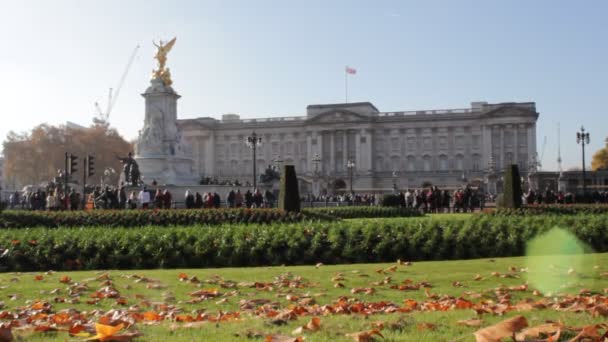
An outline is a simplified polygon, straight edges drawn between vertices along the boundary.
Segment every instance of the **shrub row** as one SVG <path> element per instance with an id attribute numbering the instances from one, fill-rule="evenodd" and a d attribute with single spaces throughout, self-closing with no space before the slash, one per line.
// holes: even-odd
<path id="1" fill-rule="evenodd" d="M 361 218 L 401 217 L 419 217 L 424 215 L 420 211 L 413 209 L 394 207 L 363 206 L 342 206 L 340 207 L 328 207 L 310 208 L 303 210 L 306 213 L 322 214 L 344 219 Z"/>
<path id="2" fill-rule="evenodd" d="M 143 227 L 139 229 L 117 228 L 75 228 L 55 229 L 41 228 L 0 230 L 0 271 L 33 271 L 83 269 L 115 269 L 172 268 L 314 264 L 320 262 L 328 264 L 348 263 L 389 262 L 399 258 L 407 260 L 438 260 L 489 257 L 518 256 L 524 254 L 526 241 L 557 225 L 567 229 L 598 252 L 608 252 L 608 215 L 544 216 L 524 216 L 498 217 L 479 215 L 469 220 L 429 219 L 381 219 L 365 222 L 313 222 L 237 225 L 174 227 Z"/>
<path id="3" fill-rule="evenodd" d="M 491 214 L 497 216 L 506 216 L 535 215 L 549 214 L 556 215 L 566 215 L 589 214 L 604 214 L 608 213 L 608 205 L 604 204 L 554 204 L 552 205 L 529 205 L 518 209 L 500 208 L 492 212 Z"/>
<path id="4" fill-rule="evenodd" d="M 0 214 L 0 228 L 11 228 L 46 227 L 50 228 L 65 227 L 105 226 L 116 227 L 138 227 L 150 225 L 161 226 L 171 226 L 200 224 L 205 225 L 251 223 L 268 224 L 276 222 L 297 222 L 307 219 L 330 219 L 321 215 L 287 212 L 277 209 L 217 209 L 195 210 L 177 209 L 175 210 L 121 210 L 69 211 L 5 211 Z"/>

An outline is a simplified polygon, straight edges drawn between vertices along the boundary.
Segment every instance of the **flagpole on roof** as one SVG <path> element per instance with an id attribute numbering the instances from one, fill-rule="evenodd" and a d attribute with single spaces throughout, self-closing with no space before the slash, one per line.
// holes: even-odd
<path id="1" fill-rule="evenodd" d="M 345 79 L 345 103 L 348 103 L 348 70 L 348 66 L 346 66 L 344 71 Z"/>

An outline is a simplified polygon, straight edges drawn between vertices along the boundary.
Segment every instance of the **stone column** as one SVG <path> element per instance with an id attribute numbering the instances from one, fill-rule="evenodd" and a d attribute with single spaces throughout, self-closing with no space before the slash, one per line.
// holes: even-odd
<path id="1" fill-rule="evenodd" d="M 529 159 L 533 158 L 536 154 L 536 135 L 535 124 L 533 123 L 527 128 L 528 138 L 527 136 L 527 141 L 528 159 Z"/>
<path id="2" fill-rule="evenodd" d="M 482 164 L 480 167 L 485 170 L 489 165 L 492 155 L 492 138 L 491 129 L 487 125 L 483 125 L 482 128 Z"/>
<path id="3" fill-rule="evenodd" d="M 506 167 L 505 162 L 505 157 L 504 130 L 505 130 L 504 126 L 498 126 L 500 131 L 500 157 L 499 155 L 500 162 L 500 169 L 501 171 Z"/>
<path id="4" fill-rule="evenodd" d="M 315 155 L 315 153 L 318 153 L 318 155 L 321 160 L 319 167 L 319 171 L 323 173 L 323 165 L 324 161 L 323 150 L 323 136 L 322 131 L 317 131 L 314 133 L 316 138 L 317 144 L 317 150 L 312 152 L 314 153 L 311 156 L 311 157 Z"/>
<path id="5" fill-rule="evenodd" d="M 344 130 L 343 133 L 343 158 L 342 162 L 344 170 L 346 167 L 347 161 L 350 157 L 348 154 L 348 130 Z"/>
<path id="6" fill-rule="evenodd" d="M 355 156 L 354 156 L 356 163 L 356 167 L 357 171 L 365 170 L 364 167 L 364 163 L 361 156 L 361 146 L 360 141 L 361 137 L 360 130 L 355 131 Z"/>
<path id="7" fill-rule="evenodd" d="M 365 161 L 365 170 L 371 174 L 373 171 L 374 150 L 373 141 L 373 136 L 374 132 L 370 129 L 366 129 L 365 132 L 364 136 L 366 137 L 366 145 L 362 151 L 362 153 L 366 156 L 364 157 Z"/>
<path id="8" fill-rule="evenodd" d="M 312 151 L 312 132 L 307 131 L 305 134 L 306 134 L 306 141 L 307 145 L 306 152 L 306 157 L 307 159 L 305 164 L 310 166 L 305 168 L 309 171 L 314 171 L 314 166 L 312 160 L 314 158 L 314 154 Z M 301 151 L 299 151 L 300 153 L 301 155 Z"/>
<path id="9" fill-rule="evenodd" d="M 519 150 L 518 131 L 518 124 L 514 124 L 513 127 L 513 142 L 514 146 L 513 151 L 513 160 L 514 164 L 518 164 L 519 166 Z M 520 173 L 524 172 L 520 169 Z"/>
<path id="10" fill-rule="evenodd" d="M 206 145 L 207 143 L 206 150 L 205 163 L 207 176 L 211 177 L 215 176 L 215 152 L 216 154 L 215 147 L 215 132 L 209 132 L 209 137 L 207 138 Z"/>
<path id="11" fill-rule="evenodd" d="M 336 170 L 335 165 L 335 131 L 330 131 L 329 133 L 330 139 L 329 137 L 330 143 L 330 157 L 329 168 L 328 172 L 335 173 Z"/>

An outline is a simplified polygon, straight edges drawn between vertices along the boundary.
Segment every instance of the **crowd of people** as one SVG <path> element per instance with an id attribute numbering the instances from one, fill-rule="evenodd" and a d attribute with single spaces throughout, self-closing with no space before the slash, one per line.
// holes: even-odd
<path id="1" fill-rule="evenodd" d="M 50 211 L 63 210 L 76 210 L 80 208 L 81 196 L 79 193 L 70 188 L 67 194 L 59 187 L 50 187 L 45 189 L 38 189 L 34 191 L 26 191 L 22 192 L 16 191 L 9 195 L 8 206 L 12 209 L 46 210 Z"/>
<path id="2" fill-rule="evenodd" d="M 548 188 L 543 191 L 538 191 L 528 190 L 522 197 L 522 202 L 525 204 L 564 204 L 585 203 L 608 204 L 608 191 L 602 191 L 602 192 L 595 190 L 588 193 L 586 197 L 578 196 L 573 192 L 554 191 Z"/>
<path id="3" fill-rule="evenodd" d="M 243 192 L 239 189 L 229 191 L 223 200 L 217 192 L 198 193 L 187 190 L 183 199 L 175 198 L 168 188 L 150 190 L 145 187 L 138 191 L 128 191 L 125 187 L 98 186 L 88 191 L 87 200 L 83 202 L 80 193 L 69 187 L 67 196 L 61 186 L 52 186 L 36 190 L 10 193 L 7 205 L 13 209 L 46 210 L 50 211 L 61 210 L 94 209 L 168 209 L 182 207 L 193 209 L 228 207 L 233 208 L 271 208 L 275 206 L 276 194 L 268 190 L 262 192 L 258 189 Z M 467 186 L 456 190 L 440 189 L 435 185 L 424 189 L 409 189 L 405 191 L 393 193 L 393 205 L 434 213 L 453 212 L 471 212 L 477 209 L 484 209 L 486 202 L 494 202 L 495 198 L 481 189 L 473 188 Z M 585 198 L 577 197 L 574 193 L 557 191 L 548 188 L 544 191 L 529 190 L 522 195 L 523 204 L 570 204 L 582 202 L 608 204 L 608 192 L 593 191 Z M 379 193 L 346 193 L 342 194 L 322 194 L 318 196 L 307 194 L 300 199 L 314 207 L 314 202 L 330 203 L 340 205 L 361 205 L 372 206 L 386 205 L 384 195 Z"/>
<path id="4" fill-rule="evenodd" d="M 437 186 L 434 186 L 423 189 L 409 189 L 404 192 L 395 193 L 396 201 L 387 205 L 397 205 L 406 208 L 411 208 L 427 212 L 464 212 L 476 210 L 476 208 L 483 209 L 487 201 L 493 201 L 492 197 L 481 190 L 468 187 L 451 191 L 446 189 L 440 190 Z M 341 205 L 382 205 L 384 196 L 381 194 L 354 194 L 347 193 L 335 195 L 324 195 L 316 196 L 309 194 L 301 200 L 308 202 L 336 202 Z"/>

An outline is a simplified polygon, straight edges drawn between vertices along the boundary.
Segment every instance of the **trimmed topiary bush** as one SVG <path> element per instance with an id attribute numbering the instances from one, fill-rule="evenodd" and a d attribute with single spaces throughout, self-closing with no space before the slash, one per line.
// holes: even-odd
<path id="1" fill-rule="evenodd" d="M 398 195 L 391 194 L 387 194 L 383 196 L 381 204 L 384 207 L 399 207 L 401 204 L 400 196 Z"/>
<path id="2" fill-rule="evenodd" d="M 520 208 L 522 205 L 522 194 L 521 181 L 518 166 L 513 164 L 506 168 L 505 173 L 504 186 L 504 190 L 502 202 L 502 207 L 507 208 Z"/>
<path id="3" fill-rule="evenodd" d="M 284 165 L 283 170 L 280 181 L 280 188 L 279 201 L 278 205 L 280 209 L 291 212 L 300 212 L 300 204 L 299 187 L 294 165 Z"/>

